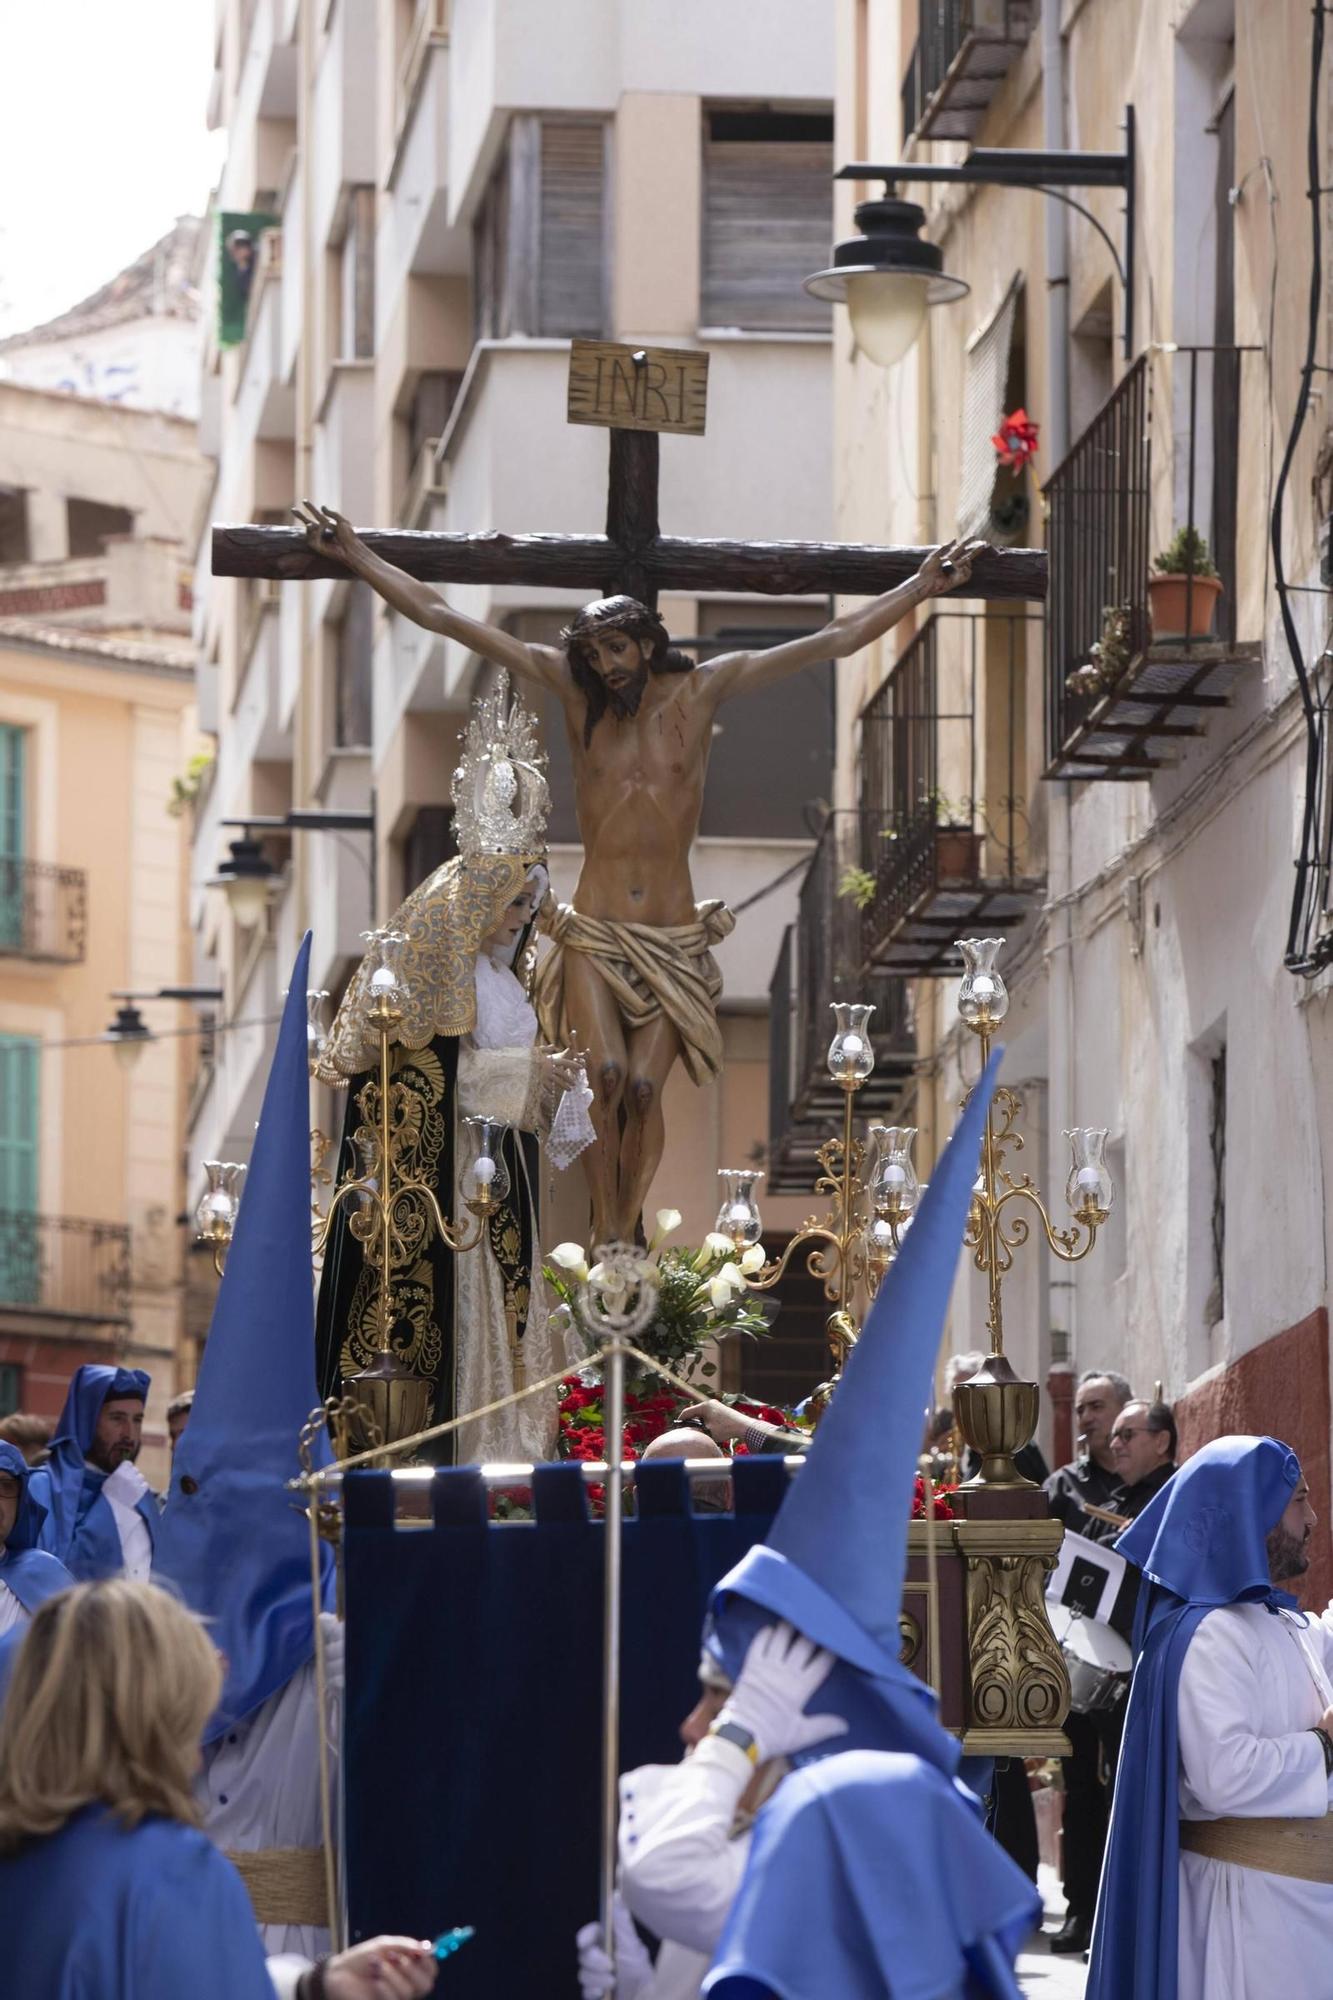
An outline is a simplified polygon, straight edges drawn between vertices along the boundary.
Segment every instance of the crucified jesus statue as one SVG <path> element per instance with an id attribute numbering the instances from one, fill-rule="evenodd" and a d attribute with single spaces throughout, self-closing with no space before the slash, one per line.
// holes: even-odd
<path id="1" fill-rule="evenodd" d="M 672 648 L 659 614 L 628 596 L 611 597 L 584 607 L 562 635 L 563 648 L 532 644 L 453 609 L 437 591 L 372 553 L 343 516 L 308 502 L 293 510 L 313 548 L 370 584 L 395 610 L 559 698 L 571 751 L 584 860 L 572 903 L 547 912 L 543 924 L 554 945 L 539 966 L 535 999 L 544 1036 L 587 1049 L 596 1143 L 583 1154 L 590 1183 L 593 1242 L 632 1240 L 664 1147 L 663 1092 L 677 1059 L 696 1082 L 722 1068 L 722 1041 L 716 1010 L 722 983 L 711 949 L 735 924 L 722 903 L 695 905 L 689 854 L 698 829 L 715 714 L 723 700 L 763 690 L 824 660 L 848 658 L 879 638 L 916 605 L 966 584 L 983 541 L 952 542 L 933 551 L 913 578 L 812 633 L 759 651 L 737 650 L 699 666 Z"/>

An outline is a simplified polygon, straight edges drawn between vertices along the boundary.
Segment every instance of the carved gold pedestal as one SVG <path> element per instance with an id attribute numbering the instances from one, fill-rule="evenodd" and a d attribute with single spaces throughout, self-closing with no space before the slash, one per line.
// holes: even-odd
<path id="1" fill-rule="evenodd" d="M 913 1522 L 910 1530 L 901 1622 L 903 1663 L 939 1690 L 941 1722 L 959 1736 L 966 1755 L 1040 1757 L 1069 1754 L 1063 1725 L 1069 1709 L 1070 1689 L 1064 1659 L 1049 1625 L 1043 1595 L 1046 1578 L 1056 1560 L 1063 1532 L 1062 1524 L 1044 1513 L 1026 1518 L 959 1519 L 935 1522 L 936 1556 L 933 1585 L 927 1555 L 927 1523 Z"/>

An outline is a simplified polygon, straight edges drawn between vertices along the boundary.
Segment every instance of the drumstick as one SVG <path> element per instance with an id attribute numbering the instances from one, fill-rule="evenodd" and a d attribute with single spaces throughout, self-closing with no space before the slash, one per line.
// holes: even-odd
<path id="1" fill-rule="evenodd" d="M 1108 1509 L 1080 1500 L 1079 1505 L 1082 1511 L 1089 1516 L 1114 1526 L 1119 1529 L 1127 1528 L 1131 1523 L 1131 1517 L 1123 1517 Z"/>

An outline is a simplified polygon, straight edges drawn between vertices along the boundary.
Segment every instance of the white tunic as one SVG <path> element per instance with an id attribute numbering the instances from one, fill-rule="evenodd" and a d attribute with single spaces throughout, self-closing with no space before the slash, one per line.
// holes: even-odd
<path id="1" fill-rule="evenodd" d="M 1205 1820 L 1229 1816 L 1311 1818 L 1327 1813 L 1333 1798 L 1320 1742 L 1311 1732 L 1328 1704 L 1302 1648 L 1298 1618 L 1249 1603 L 1209 1611 L 1190 1641 L 1179 1680 L 1180 1812 L 1184 1819 Z M 1333 1992 L 1333 1970 L 1327 1970 L 1333 1927 L 1333 1887 L 1276 1875 L 1186 1852 L 1181 1854 L 1177 2000 L 1299 2000 Z M 1327 1676 L 1333 1664 L 1333 1607 L 1304 1626 L 1304 1640 Z M 1312 1967 L 1327 1969 L 1312 1985 Z"/>
<path id="2" fill-rule="evenodd" d="M 30 1621 L 30 1615 L 7 1584 L 0 1580 L 0 1635 L 16 1626 Z M 0 1544 L 0 1553 L 3 1553 L 4 1544 Z"/>
<path id="3" fill-rule="evenodd" d="M 696 2000 L 744 1873 L 750 1845 L 750 1831 L 735 1832 L 738 1801 L 755 1773 L 747 1757 L 735 1745 L 709 1736 L 677 1766 L 644 1766 L 621 1777 L 619 1847 L 621 1895 L 633 1915 L 663 1941 L 650 1984 L 638 2000 Z"/>
<path id="4" fill-rule="evenodd" d="M 110 1506 L 121 1545 L 125 1574 L 131 1581 L 142 1582 L 149 1580 L 152 1565 L 153 1545 L 149 1528 L 137 1507 L 151 1489 L 133 1461 L 125 1460 L 103 1481 L 102 1496 Z"/>
<path id="5" fill-rule="evenodd" d="M 322 1839 L 314 1665 L 312 1660 L 235 1729 L 207 1748 L 197 1789 L 205 1808 L 204 1830 L 225 1853 L 268 1848 L 321 1847 Z M 343 1683 L 343 1626 L 326 1613 L 321 1618 L 325 1639 L 332 1774 L 336 1801 L 338 1719 Z M 312 1959 L 328 1951 L 328 1930 L 307 1926 L 261 1925 L 261 1935 L 268 1953 L 297 1953 Z"/>

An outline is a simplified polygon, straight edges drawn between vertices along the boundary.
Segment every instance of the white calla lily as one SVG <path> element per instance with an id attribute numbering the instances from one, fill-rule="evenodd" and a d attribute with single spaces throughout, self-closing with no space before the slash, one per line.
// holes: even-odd
<path id="1" fill-rule="evenodd" d="M 717 1231 L 711 1231 L 704 1237 L 703 1248 L 715 1255 L 730 1256 L 733 1251 L 733 1245 L 730 1237 Z"/>
<path id="2" fill-rule="evenodd" d="M 549 1261 L 558 1268 L 571 1272 L 579 1282 L 583 1282 L 588 1278 L 589 1272 L 584 1248 L 576 1243 L 568 1241 L 557 1245 L 549 1252 Z"/>
<path id="3" fill-rule="evenodd" d="M 766 1264 L 766 1253 L 762 1245 L 752 1244 L 743 1251 L 739 1261 L 739 1269 L 747 1276 L 756 1275 Z"/>
<path id="4" fill-rule="evenodd" d="M 680 1227 L 682 1220 L 682 1212 L 673 1208 L 661 1208 L 656 1212 L 654 1233 L 648 1246 L 648 1253 L 653 1255 L 667 1237 Z"/>

